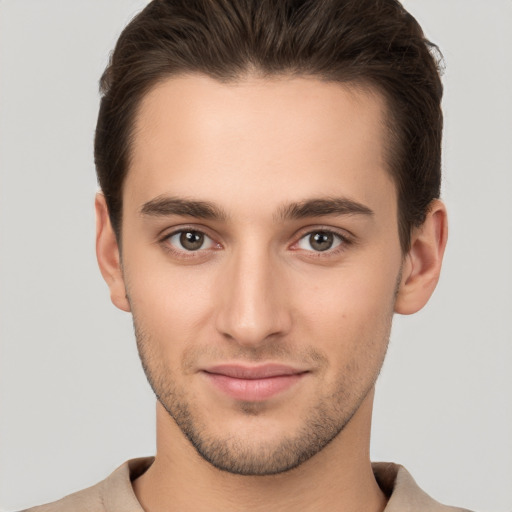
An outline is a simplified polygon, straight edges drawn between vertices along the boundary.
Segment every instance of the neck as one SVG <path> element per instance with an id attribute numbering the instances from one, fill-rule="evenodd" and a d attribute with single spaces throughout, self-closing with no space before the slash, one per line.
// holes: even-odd
<path id="1" fill-rule="evenodd" d="M 201 458 L 160 404 L 157 405 L 157 454 L 154 463 L 143 475 L 133 482 L 135 494 L 146 512 L 160 512 L 166 510 L 224 512 L 244 510 L 252 512 L 267 511 L 305 511 L 344 510 L 374 512 L 380 512 L 385 508 L 386 498 L 376 483 L 369 458 L 369 444 L 373 389 L 342 432 L 321 451 L 295 469 L 280 474 L 267 476 L 242 476 L 219 470 Z"/>

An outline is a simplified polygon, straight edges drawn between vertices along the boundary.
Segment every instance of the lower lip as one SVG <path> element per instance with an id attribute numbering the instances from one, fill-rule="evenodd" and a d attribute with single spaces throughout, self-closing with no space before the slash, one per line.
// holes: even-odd
<path id="1" fill-rule="evenodd" d="M 270 398 L 289 389 L 304 377 L 305 373 L 294 374 L 290 375 L 281 375 L 272 377 L 257 379 L 243 379 L 230 377 L 225 375 L 208 373 L 206 371 L 205 374 L 213 385 L 226 394 L 238 400 L 247 401 L 262 401 Z"/>

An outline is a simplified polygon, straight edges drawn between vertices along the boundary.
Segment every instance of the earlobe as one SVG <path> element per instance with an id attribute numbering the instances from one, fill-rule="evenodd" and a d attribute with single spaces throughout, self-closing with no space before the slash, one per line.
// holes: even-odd
<path id="1" fill-rule="evenodd" d="M 101 273 L 109 288 L 112 302 L 115 306 L 124 311 L 130 312 L 130 305 L 126 295 L 126 292 L 122 270 L 120 254 L 118 243 L 113 229 L 110 220 L 104 194 L 98 193 L 95 200 L 96 220 L 96 251 L 97 259 Z"/>
<path id="2" fill-rule="evenodd" d="M 441 269 L 444 252 L 447 240 L 447 218 L 446 209 L 443 203 L 437 199 L 432 201 L 426 219 L 422 226 L 415 228 L 412 234 L 410 250 L 404 259 L 401 281 L 398 290 L 395 306 L 395 312 L 401 314 L 412 314 L 423 308 L 431 296 L 437 284 Z"/>

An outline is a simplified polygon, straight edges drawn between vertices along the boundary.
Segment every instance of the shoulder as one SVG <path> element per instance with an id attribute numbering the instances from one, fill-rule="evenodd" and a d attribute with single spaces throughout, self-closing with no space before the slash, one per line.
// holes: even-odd
<path id="1" fill-rule="evenodd" d="M 83 512 L 87 511 L 92 512 L 102 512 L 106 510 L 103 505 L 102 500 L 103 490 L 102 492 L 103 482 L 101 482 L 93 486 L 75 493 L 69 495 L 55 502 L 30 508 L 21 512 L 61 512 L 73 510 L 75 512 Z"/>
<path id="2" fill-rule="evenodd" d="M 391 463 L 373 463 L 372 465 L 375 477 L 382 490 L 388 495 L 389 499 L 388 504 L 384 512 L 408 512 L 412 510 L 416 512 L 470 512 L 469 510 L 445 505 L 442 504 L 432 498 L 420 488 L 411 475 L 403 466 Z"/>
<path id="3" fill-rule="evenodd" d="M 109 477 L 93 486 L 69 495 L 55 502 L 31 508 L 21 512 L 67 512 L 71 511 L 76 512 L 143 512 L 134 494 L 131 481 L 141 475 L 153 462 L 153 457 L 146 457 L 127 461 L 114 471 Z"/>

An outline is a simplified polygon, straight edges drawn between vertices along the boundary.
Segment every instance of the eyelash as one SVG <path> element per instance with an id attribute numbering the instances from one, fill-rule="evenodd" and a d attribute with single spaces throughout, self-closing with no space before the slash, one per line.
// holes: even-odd
<path id="1" fill-rule="evenodd" d="M 220 247 L 220 244 L 214 241 L 213 237 L 209 236 L 204 230 L 193 227 L 186 227 L 186 226 L 168 233 L 167 233 L 158 240 L 159 244 L 163 247 L 165 251 L 173 255 L 182 259 L 189 259 L 198 258 L 199 256 L 204 255 L 204 251 L 209 249 L 201 249 L 194 251 L 188 251 L 185 249 L 179 250 L 169 243 L 169 241 L 174 235 L 190 232 L 201 234 L 213 241 L 214 246 Z"/>
<path id="2" fill-rule="evenodd" d="M 301 233 L 292 246 L 298 245 L 300 241 L 311 235 L 320 233 L 332 235 L 339 240 L 339 244 L 333 249 L 326 249 L 325 251 L 303 250 L 309 258 L 327 258 L 339 255 L 354 243 L 353 239 L 331 228 L 318 227 L 314 229 L 308 228 Z M 158 241 L 165 251 L 180 258 L 192 259 L 200 257 L 204 252 L 210 249 L 199 249 L 195 251 L 188 251 L 185 249 L 177 249 L 168 242 L 174 235 L 190 232 L 201 234 L 210 239 L 216 247 L 214 250 L 217 250 L 223 246 L 218 243 L 203 230 L 198 228 L 185 226 L 164 235 Z M 294 251 L 301 251 L 301 248 L 291 249 Z"/>
<path id="3" fill-rule="evenodd" d="M 308 258 L 320 258 L 325 259 L 337 256 L 346 250 L 351 245 L 354 243 L 353 239 L 348 237 L 349 236 L 331 228 L 318 227 L 313 229 L 307 228 L 302 231 L 296 242 L 294 242 L 293 246 L 297 246 L 300 242 L 302 240 L 312 235 L 321 233 L 324 234 L 333 235 L 339 242 L 339 244 L 333 248 L 329 248 L 324 251 L 304 250 L 304 252 Z M 301 249 L 299 248 L 292 250 L 301 251 Z"/>

